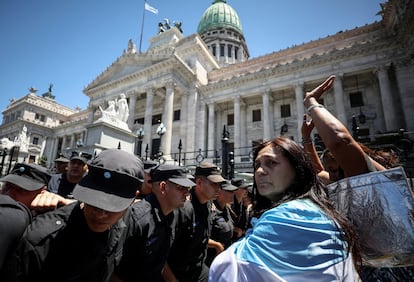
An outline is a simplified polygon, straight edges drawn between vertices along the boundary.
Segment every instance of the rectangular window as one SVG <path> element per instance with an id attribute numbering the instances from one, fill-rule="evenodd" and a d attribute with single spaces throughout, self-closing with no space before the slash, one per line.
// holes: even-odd
<path id="1" fill-rule="evenodd" d="M 44 122 L 46 118 L 45 119 L 45 115 L 43 115 L 36 113 L 35 116 L 35 120 L 39 120 L 43 122 Z"/>
<path id="2" fill-rule="evenodd" d="M 356 92 L 350 93 L 349 95 L 351 107 L 359 107 L 364 106 L 363 100 L 362 97 L 362 92 L 358 91 Z"/>
<path id="3" fill-rule="evenodd" d="M 281 117 L 283 118 L 290 117 L 291 115 L 291 113 L 290 104 L 284 104 L 286 105 L 281 105 L 280 109 L 281 111 Z"/>
<path id="4" fill-rule="evenodd" d="M 216 46 L 214 43 L 212 46 L 212 52 L 213 56 L 216 56 Z"/>
<path id="5" fill-rule="evenodd" d="M 228 51 L 228 57 L 231 58 L 232 56 L 232 45 L 228 45 L 227 49 L 228 49 L 227 53 Z"/>
<path id="6" fill-rule="evenodd" d="M 180 110 L 175 110 L 174 112 L 173 121 L 177 121 L 180 120 Z"/>
<path id="7" fill-rule="evenodd" d="M 142 117 L 143 118 L 138 118 L 134 120 L 134 124 L 144 124 L 144 118 Z"/>
<path id="8" fill-rule="evenodd" d="M 261 121 L 261 110 L 259 109 L 255 110 L 253 110 L 252 113 L 252 122 L 256 122 Z"/>
<path id="9" fill-rule="evenodd" d="M 230 126 L 234 125 L 234 114 L 228 114 L 227 117 L 227 125 Z"/>
<path id="10" fill-rule="evenodd" d="M 161 123 L 162 118 L 162 114 L 156 114 L 158 115 L 153 115 L 152 118 L 152 125 L 159 124 Z"/>
<path id="11" fill-rule="evenodd" d="M 37 137 L 33 137 L 32 143 L 35 145 L 38 145 L 39 143 L 39 138 Z"/>
<path id="12" fill-rule="evenodd" d="M 237 47 L 235 47 L 235 57 L 236 61 L 238 58 L 238 54 L 239 48 Z"/>
<path id="13" fill-rule="evenodd" d="M 220 57 L 224 57 L 225 45 L 224 44 L 220 44 Z"/>

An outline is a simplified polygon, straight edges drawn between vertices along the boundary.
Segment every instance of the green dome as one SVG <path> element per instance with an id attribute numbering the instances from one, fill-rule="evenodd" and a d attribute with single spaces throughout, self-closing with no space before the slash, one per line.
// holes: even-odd
<path id="1" fill-rule="evenodd" d="M 234 9 L 226 3 L 226 0 L 215 0 L 212 4 L 204 13 L 200 21 L 198 26 L 197 31 L 200 34 L 212 29 L 223 28 L 230 28 L 235 30 L 242 34 L 243 34 L 241 23 L 239 19 L 238 15 Z"/>

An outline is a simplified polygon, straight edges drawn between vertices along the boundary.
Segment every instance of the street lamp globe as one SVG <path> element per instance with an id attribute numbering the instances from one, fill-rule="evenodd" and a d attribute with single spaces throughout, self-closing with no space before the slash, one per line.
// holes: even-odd
<path id="1" fill-rule="evenodd" d="M 160 137 L 161 138 L 165 133 L 166 132 L 166 128 L 163 123 L 160 123 L 160 124 L 157 129 L 156 132 Z"/>
<path id="2" fill-rule="evenodd" d="M 141 126 L 137 131 L 137 136 L 139 140 L 142 140 L 144 136 L 144 134 L 145 134 L 143 129 Z"/>

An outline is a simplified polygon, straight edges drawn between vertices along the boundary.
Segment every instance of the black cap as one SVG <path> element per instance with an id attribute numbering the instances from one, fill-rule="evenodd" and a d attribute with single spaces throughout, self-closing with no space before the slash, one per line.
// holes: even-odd
<path id="1" fill-rule="evenodd" d="M 85 165 L 87 162 L 86 158 L 83 157 L 79 155 L 73 155 L 72 157 L 71 155 L 70 161 L 77 160 L 82 161 Z"/>
<path id="2" fill-rule="evenodd" d="M 195 183 L 194 182 L 190 180 L 185 168 L 178 166 L 174 165 L 162 164 L 158 166 L 153 168 L 150 173 L 151 178 L 150 182 L 169 181 L 184 187 L 191 187 L 195 185 Z"/>
<path id="3" fill-rule="evenodd" d="M 242 178 L 236 178 L 231 180 L 231 184 L 239 188 L 248 188 L 249 184 Z"/>
<path id="4" fill-rule="evenodd" d="M 87 204 L 111 212 L 118 212 L 127 208 L 132 202 L 136 196 L 136 192 L 140 187 L 144 179 L 143 162 L 136 156 L 119 149 L 109 149 L 103 151 L 88 163 L 88 172 L 76 186 L 73 193 L 74 198 Z"/>
<path id="5" fill-rule="evenodd" d="M 196 167 L 195 176 L 204 176 L 209 180 L 215 183 L 222 183 L 226 181 L 222 176 L 218 167 L 212 163 L 208 162 L 202 162 Z"/>
<path id="6" fill-rule="evenodd" d="M 55 162 L 68 163 L 69 161 L 69 159 L 68 159 L 63 156 L 60 156 L 53 161 Z"/>
<path id="7" fill-rule="evenodd" d="M 144 166 L 144 170 L 146 173 L 150 173 L 151 168 L 152 168 L 158 165 L 160 163 L 150 160 L 144 160 L 143 162 Z"/>
<path id="8" fill-rule="evenodd" d="M 236 190 L 239 188 L 231 184 L 231 182 L 227 180 L 227 181 L 221 184 L 221 189 L 227 191 L 231 191 L 231 192 Z"/>
<path id="9" fill-rule="evenodd" d="M 42 188 L 47 185 L 51 177 L 49 170 L 42 166 L 32 163 L 28 164 L 22 163 L 17 163 L 13 168 L 13 170 L 7 175 L 0 179 L 0 181 L 4 182 L 8 182 L 20 187 L 21 188 L 28 191 L 33 191 L 38 190 Z"/>

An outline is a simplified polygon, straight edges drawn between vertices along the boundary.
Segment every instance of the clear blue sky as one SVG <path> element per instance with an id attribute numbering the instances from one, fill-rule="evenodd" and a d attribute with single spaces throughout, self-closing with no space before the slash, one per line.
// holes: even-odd
<path id="1" fill-rule="evenodd" d="M 144 0 L 0 0 L 0 111 L 4 110 L 9 103 L 9 99 L 22 97 L 28 93 L 28 89 L 32 86 L 39 90 L 38 95 L 47 92 L 50 83 L 53 83 L 53 92 L 57 102 L 72 108 L 78 106 L 85 110 L 88 104 L 88 98 L 83 92 L 83 88 L 92 81 L 123 53 L 130 38 L 139 46 Z M 348 30 L 381 20 L 380 16 L 376 15 L 385 0 L 230 0 L 226 2 L 236 10 L 240 18 L 251 57 L 257 57 L 331 35 L 343 30 Z M 184 35 L 190 35 L 196 32 L 199 21 L 204 12 L 211 4 L 213 0 L 148 0 L 148 4 L 160 10 L 158 16 L 146 11 L 142 44 L 142 52 L 148 48 L 150 38 L 157 34 L 157 23 L 168 17 L 171 21 L 181 21 Z"/>

